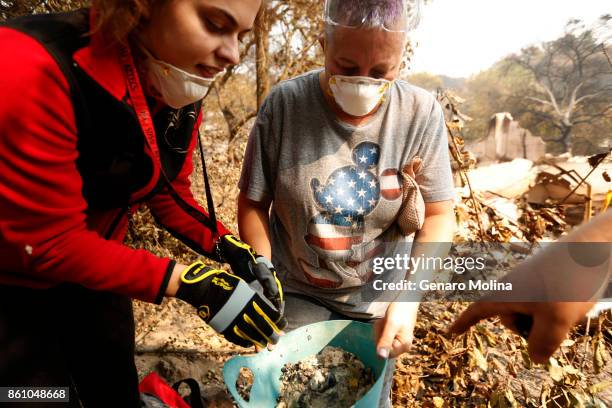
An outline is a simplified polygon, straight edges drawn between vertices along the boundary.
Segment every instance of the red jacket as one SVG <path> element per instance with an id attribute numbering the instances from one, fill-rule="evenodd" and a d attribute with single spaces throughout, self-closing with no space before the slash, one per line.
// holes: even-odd
<path id="1" fill-rule="evenodd" d="M 11 28 L 0 27 L 0 175 L 0 284 L 21 285 L 44 288 L 68 281 L 96 290 L 114 292 L 151 302 L 161 302 L 174 263 L 168 259 L 160 258 L 146 251 L 130 249 L 122 244 L 127 228 L 127 217 L 120 208 L 108 209 L 91 209 L 83 194 L 83 179 L 77 160 L 79 154 L 77 124 L 68 82 L 55 60 L 44 46 L 32 37 Z M 94 81 L 117 101 L 126 101 L 127 88 L 115 49 L 107 45 L 95 34 L 87 45 L 73 54 L 73 61 Z M 183 211 L 165 189 L 145 201 L 160 223 L 206 254 L 213 253 L 214 239 L 212 232 Z M 172 184 L 185 201 L 205 214 L 191 194 L 189 177 L 193 168 L 191 159 L 201 118 L 200 114 L 193 132 L 185 160 Z M 137 199 L 153 191 L 159 181 L 151 178 L 157 171 L 149 171 L 149 181 L 137 197 L 130 197 L 132 213 L 138 207 Z M 220 235 L 230 232 L 219 222 L 218 227 Z M 116 224 L 108 239 L 104 239 L 112 223 Z M 149 149 L 145 148 L 146 154 L 151 157 Z"/>

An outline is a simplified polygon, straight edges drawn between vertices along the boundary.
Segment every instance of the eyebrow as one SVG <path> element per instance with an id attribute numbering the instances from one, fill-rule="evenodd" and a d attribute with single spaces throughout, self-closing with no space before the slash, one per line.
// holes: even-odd
<path id="1" fill-rule="evenodd" d="M 340 57 L 336 60 L 339 62 L 344 63 L 350 65 L 355 65 L 357 64 L 353 61 L 347 58 L 343 57 Z"/>
<path id="2" fill-rule="evenodd" d="M 210 8 L 214 11 L 218 12 L 225 18 L 229 21 L 229 24 L 232 29 L 236 28 L 238 25 L 238 23 L 234 17 L 225 10 L 221 8 L 213 6 Z M 241 31 L 240 30 L 240 34 L 245 34 L 250 32 L 254 29 L 251 27 Z"/>
<path id="3" fill-rule="evenodd" d="M 395 64 L 384 62 L 381 63 L 371 68 L 373 70 L 377 70 L 381 71 L 383 70 L 390 71 L 394 69 L 395 68 Z M 349 65 L 357 65 L 355 62 L 347 58 L 343 57 L 339 57 L 336 62 L 338 62 Z"/>

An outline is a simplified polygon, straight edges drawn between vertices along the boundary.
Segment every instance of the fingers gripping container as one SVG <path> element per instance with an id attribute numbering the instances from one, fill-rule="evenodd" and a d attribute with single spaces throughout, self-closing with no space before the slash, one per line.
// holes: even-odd
<path id="1" fill-rule="evenodd" d="M 316 354 L 328 345 L 341 348 L 356 355 L 367 367 L 371 368 L 375 379 L 374 385 L 362 398 L 355 403 L 354 408 L 369 408 L 378 406 L 388 360 L 377 357 L 372 325 L 348 320 L 332 320 L 308 325 L 297 329 L 281 337 L 273 351 L 265 350 L 253 356 L 236 356 L 227 361 L 223 369 L 224 381 L 236 403 L 242 408 L 250 407 L 264 408 L 275 407 L 280 393 L 280 386 L 281 368 L 287 363 L 295 363 L 309 356 Z M 236 389 L 236 381 L 240 375 L 240 371 L 243 367 L 251 370 L 253 374 L 253 382 L 248 402 L 241 398 Z"/>

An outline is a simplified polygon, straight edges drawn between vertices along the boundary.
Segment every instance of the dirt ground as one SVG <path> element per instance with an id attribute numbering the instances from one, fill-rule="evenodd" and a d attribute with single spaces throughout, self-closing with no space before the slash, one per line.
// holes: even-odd
<path id="1" fill-rule="evenodd" d="M 394 406 L 435 407 L 476 406 L 505 407 L 542 406 L 603 407 L 612 405 L 612 371 L 610 360 L 612 330 L 603 328 L 586 335 L 586 328 L 579 329 L 555 356 L 556 367 L 534 367 L 526 357 L 526 346 L 523 340 L 493 322 L 485 322 L 465 336 L 453 340 L 445 339 L 443 332 L 464 305 L 454 304 L 428 303 L 421 306 L 412 352 L 398 359 L 394 380 L 393 399 Z M 135 313 L 137 324 L 137 352 L 136 363 L 141 377 L 154 369 L 171 383 L 188 376 L 199 380 L 210 407 L 229 407 L 234 405 L 224 385 L 221 370 L 225 361 L 235 355 L 255 352 L 232 345 L 205 326 L 186 304 L 176 300 L 166 300 L 162 305 L 156 306 L 135 301 Z M 230 145 L 220 136 L 207 137 L 205 141 L 207 161 L 218 217 L 231 229 L 235 230 L 235 198 L 238 192 L 236 185 L 246 138 L 242 133 Z M 171 256 L 188 262 L 196 256 L 165 233 L 151 226 L 146 210 L 134 218 L 131 239 L 132 245 L 148 249 L 163 256 Z M 201 178 L 196 171 L 193 188 L 199 201 L 205 203 Z M 592 321 L 590 328 L 611 321 L 602 317 L 600 322 Z"/>
<path id="2" fill-rule="evenodd" d="M 488 363 L 487 372 L 478 367 L 471 367 L 471 361 L 465 362 L 465 372 L 459 375 L 467 383 L 452 389 L 458 373 L 445 369 L 441 354 L 448 353 L 459 362 L 463 356 L 469 354 L 461 344 L 444 352 L 440 342 L 433 340 L 450 322 L 452 317 L 462 306 L 451 306 L 430 303 L 422 306 L 412 352 L 398 359 L 393 392 L 394 406 L 437 407 L 435 397 L 442 398 L 448 407 L 463 406 L 484 406 L 497 389 L 509 388 L 520 406 L 527 406 L 525 395 L 533 403 L 540 400 L 543 384 L 554 385 L 549 373 L 545 367 L 529 367 L 524 358 L 524 348 L 519 337 L 491 322 L 485 322 L 480 326 L 497 340 L 497 344 L 488 347 L 484 357 Z M 173 300 L 157 306 L 136 302 L 135 311 L 138 323 L 136 363 L 141 377 L 154 370 L 170 383 L 186 378 L 194 378 L 200 382 L 203 393 L 212 407 L 228 407 L 235 406 L 223 382 L 222 369 L 224 362 L 236 354 L 252 354 L 255 350 L 240 348 L 227 342 L 203 324 L 192 312 L 190 307 L 178 301 Z M 582 346 L 580 352 L 575 358 L 576 366 L 583 366 L 583 388 L 606 381 L 612 380 L 612 364 L 607 363 L 599 375 L 593 373 L 592 349 L 584 353 Z M 598 395 L 604 406 L 612 406 L 612 392 L 608 389 Z M 579 344 L 585 337 L 577 332 L 573 337 Z M 608 338 L 607 349 L 612 350 Z M 559 406 L 580 406 L 560 404 Z"/>

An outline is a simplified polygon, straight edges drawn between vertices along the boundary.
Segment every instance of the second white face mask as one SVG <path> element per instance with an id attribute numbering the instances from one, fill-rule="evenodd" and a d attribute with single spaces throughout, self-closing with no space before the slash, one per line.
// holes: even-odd
<path id="1" fill-rule="evenodd" d="M 380 102 L 392 82 L 388 80 L 382 79 L 376 79 L 368 77 L 333 75 L 329 81 L 329 87 L 336 102 L 347 114 L 358 117 L 364 116 L 371 112 Z"/>
<path id="2" fill-rule="evenodd" d="M 172 65 L 160 60 L 155 59 L 143 46 L 141 46 L 147 57 L 145 61 L 147 69 L 147 74 L 150 85 L 161 94 L 163 100 L 166 104 L 175 109 L 181 108 L 196 102 L 204 97 L 207 93 L 215 78 L 206 78 L 192 74 Z"/>

